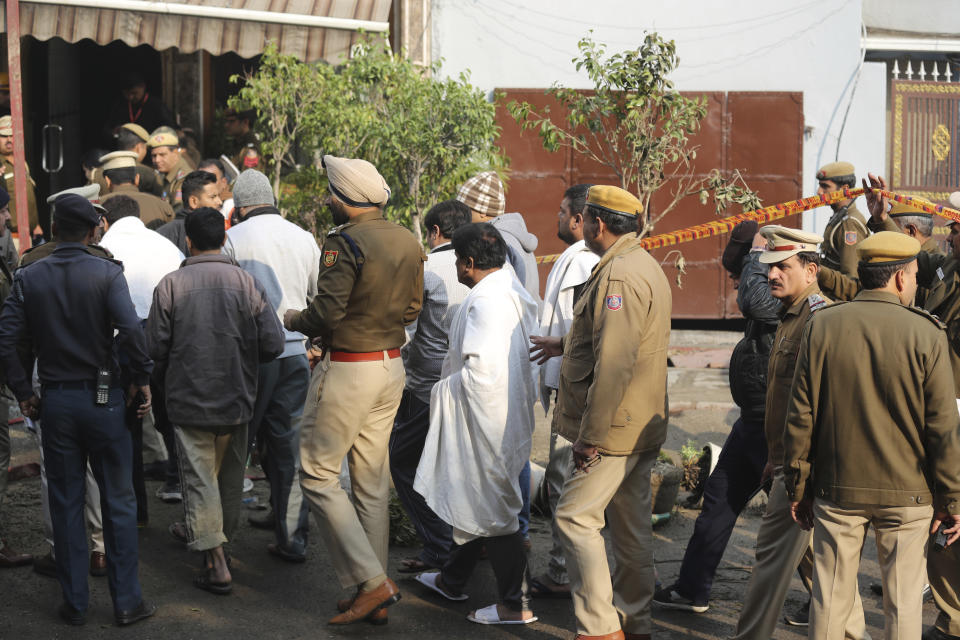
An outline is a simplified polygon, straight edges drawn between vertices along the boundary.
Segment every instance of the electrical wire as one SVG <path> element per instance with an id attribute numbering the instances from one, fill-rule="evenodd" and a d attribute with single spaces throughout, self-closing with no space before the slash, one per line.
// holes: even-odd
<path id="1" fill-rule="evenodd" d="M 851 93 L 837 137 L 837 145 L 835 155 L 835 161 L 839 160 L 839 151 L 842 139 L 843 132 L 854 100 L 856 91 L 865 61 L 866 52 L 866 48 L 864 44 L 864 40 L 866 36 L 866 30 L 865 23 L 861 20 L 861 55 L 860 62 L 854 80 Z"/>

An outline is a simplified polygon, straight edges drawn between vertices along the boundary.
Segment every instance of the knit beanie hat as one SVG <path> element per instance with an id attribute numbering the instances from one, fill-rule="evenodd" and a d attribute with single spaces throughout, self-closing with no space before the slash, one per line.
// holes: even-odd
<path id="1" fill-rule="evenodd" d="M 487 216 L 495 217 L 503 214 L 505 209 L 505 200 L 503 186 L 497 174 L 493 171 L 487 171 L 474 176 L 466 181 L 459 189 L 456 199 L 475 211 Z"/>
<path id="2" fill-rule="evenodd" d="M 235 207 L 244 207 L 260 205 L 274 206 L 275 202 L 269 179 L 262 173 L 254 169 L 249 169 L 242 172 L 237 178 L 233 187 L 233 195 Z"/>

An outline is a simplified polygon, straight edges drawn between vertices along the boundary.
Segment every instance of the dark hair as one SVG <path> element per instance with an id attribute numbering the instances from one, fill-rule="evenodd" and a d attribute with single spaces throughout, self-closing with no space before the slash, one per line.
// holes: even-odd
<path id="1" fill-rule="evenodd" d="M 892 277 L 909 263 L 882 264 L 876 265 L 862 262 L 858 264 L 858 276 L 862 288 L 866 290 L 873 289 L 878 289 L 886 286 Z"/>
<path id="2" fill-rule="evenodd" d="M 856 175 L 843 175 L 825 179 L 835 183 L 839 187 L 853 188 L 856 187 Z"/>
<path id="3" fill-rule="evenodd" d="M 571 215 L 581 214 L 585 206 L 589 188 L 594 185 L 588 184 L 577 184 L 567 188 L 562 197 L 569 200 L 569 208 Z"/>
<path id="4" fill-rule="evenodd" d="M 205 171 L 196 170 L 188 173 L 182 184 L 181 191 L 182 200 L 185 209 L 189 209 L 189 197 L 201 194 L 204 188 L 208 184 L 217 184 L 217 179 L 215 174 Z"/>
<path id="5" fill-rule="evenodd" d="M 133 184 L 137 175 L 135 167 L 124 167 L 104 171 L 104 175 L 115 185 L 128 184 Z"/>
<path id="6" fill-rule="evenodd" d="M 459 200 L 451 199 L 436 204 L 427 212 L 424 218 L 424 224 L 428 232 L 434 225 L 438 227 L 441 235 L 446 238 L 451 238 L 456 230 L 460 227 L 471 223 L 472 215 L 470 208 Z"/>
<path id="7" fill-rule="evenodd" d="M 457 257 L 463 260 L 472 258 L 474 262 L 474 267 L 481 270 L 502 268 L 506 260 L 507 246 L 499 231 L 490 223 L 476 223 L 461 226 L 453 233 L 452 242 Z"/>
<path id="8" fill-rule="evenodd" d="M 225 235 L 224 216 L 218 211 L 210 207 L 202 207 L 191 212 L 184 218 L 184 227 L 187 236 L 190 240 L 193 248 L 199 251 L 205 251 L 219 249 L 223 246 Z"/>
<path id="9" fill-rule="evenodd" d="M 136 71 L 126 71 L 120 75 L 120 88 L 124 90 L 131 89 L 140 86 L 145 86 L 145 81 L 142 75 Z"/>
<path id="10" fill-rule="evenodd" d="M 118 220 L 124 217 L 140 217 L 140 207 L 136 200 L 129 196 L 121 195 L 115 195 L 104 200 L 102 204 L 105 210 L 104 217 L 107 222 L 112 225 Z"/>
<path id="11" fill-rule="evenodd" d="M 594 218 L 598 218 L 603 221 L 607 228 L 613 235 L 620 236 L 630 232 L 637 232 L 639 228 L 639 216 L 631 216 L 623 214 L 614 213 L 600 209 L 588 204 L 585 209 L 586 213 Z"/>
<path id="12" fill-rule="evenodd" d="M 129 151 L 138 145 L 145 142 L 140 136 L 130 130 L 121 128 L 117 135 L 117 150 L 124 151 Z"/>
<path id="13" fill-rule="evenodd" d="M 54 210 L 54 223 L 56 226 L 56 232 L 57 240 L 63 242 L 80 242 L 86 237 L 93 227 L 79 220 L 57 216 Z"/>
<path id="14" fill-rule="evenodd" d="M 198 165 L 196 169 L 201 170 L 206 167 L 215 167 L 219 171 L 221 175 L 226 175 L 225 167 L 219 159 L 215 158 L 210 158 L 202 160 Z"/>
<path id="15" fill-rule="evenodd" d="M 81 164 L 87 168 L 95 168 L 101 166 L 100 157 L 107 154 L 107 151 L 99 148 L 89 149 L 82 157 Z"/>
<path id="16" fill-rule="evenodd" d="M 814 264 L 819 268 L 821 262 L 819 253 L 813 252 L 804 251 L 796 254 L 801 266 L 804 266 L 808 264 Z"/>

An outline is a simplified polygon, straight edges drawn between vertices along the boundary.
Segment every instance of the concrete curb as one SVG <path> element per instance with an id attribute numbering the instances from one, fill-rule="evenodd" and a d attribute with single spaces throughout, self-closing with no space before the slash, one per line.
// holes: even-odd
<path id="1" fill-rule="evenodd" d="M 737 408 L 736 404 L 732 402 L 698 401 L 680 401 L 670 403 L 669 412 L 672 415 L 687 410 L 731 410 Z"/>

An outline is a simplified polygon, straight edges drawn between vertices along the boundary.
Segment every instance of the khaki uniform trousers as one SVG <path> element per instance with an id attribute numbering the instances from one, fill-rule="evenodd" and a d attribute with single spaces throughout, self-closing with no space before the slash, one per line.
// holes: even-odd
<path id="1" fill-rule="evenodd" d="M 734 640 L 770 640 L 779 620 L 794 571 L 800 566 L 802 574 L 804 564 L 809 563 L 811 532 L 802 530 L 792 518 L 790 508 L 790 500 L 786 492 L 782 470 L 776 470 L 766 509 L 758 532 L 754 564 L 738 623 Z M 849 608 L 841 636 L 853 640 L 861 640 L 868 637 L 859 593 L 854 585 L 855 595 Z"/>
<path id="2" fill-rule="evenodd" d="M 175 441 L 177 446 L 180 477 L 189 550 L 204 551 L 217 548 L 230 540 L 237 527 L 241 508 L 247 448 L 247 424 L 216 427 L 188 427 L 174 426 Z"/>
<path id="3" fill-rule="evenodd" d="M 940 611 L 935 626 L 947 635 L 960 636 L 960 548 L 960 542 L 951 545 L 942 551 L 935 551 L 931 548 L 928 555 L 927 568 L 928 580 L 937 606 Z"/>
<path id="4" fill-rule="evenodd" d="M 870 526 L 874 526 L 882 582 L 885 619 L 884 637 L 889 640 L 920 640 L 922 629 L 922 593 L 925 576 L 921 568 L 926 564 L 926 548 L 933 511 L 932 506 L 902 507 L 887 507 L 868 505 L 841 505 L 817 498 L 814 503 L 814 587 L 810 613 L 809 639 L 813 640 L 842 638 L 845 624 L 859 597 L 856 583 L 863 543 Z"/>
<path id="5" fill-rule="evenodd" d="M 402 394 L 405 378 L 402 359 L 388 357 L 384 351 L 384 359 L 370 362 L 335 362 L 326 357 L 313 370 L 301 422 L 300 450 L 301 460 L 300 480 L 303 493 L 316 517 L 332 563 L 343 588 L 355 586 L 386 573 L 389 538 L 389 518 L 388 507 L 390 474 L 388 462 L 389 438 Z M 354 502 L 339 485 L 339 475 L 345 455 L 348 463 Z"/>
<path id="6" fill-rule="evenodd" d="M 554 517 L 562 541 L 579 634 L 600 636 L 621 631 L 637 634 L 651 634 L 651 605 L 655 582 L 652 535 L 650 473 L 658 452 L 654 450 L 626 456 L 605 456 L 587 472 L 574 472 L 567 476 Z M 604 540 L 601 534 L 605 521 L 605 514 L 613 545 L 615 568 L 611 581 Z"/>

